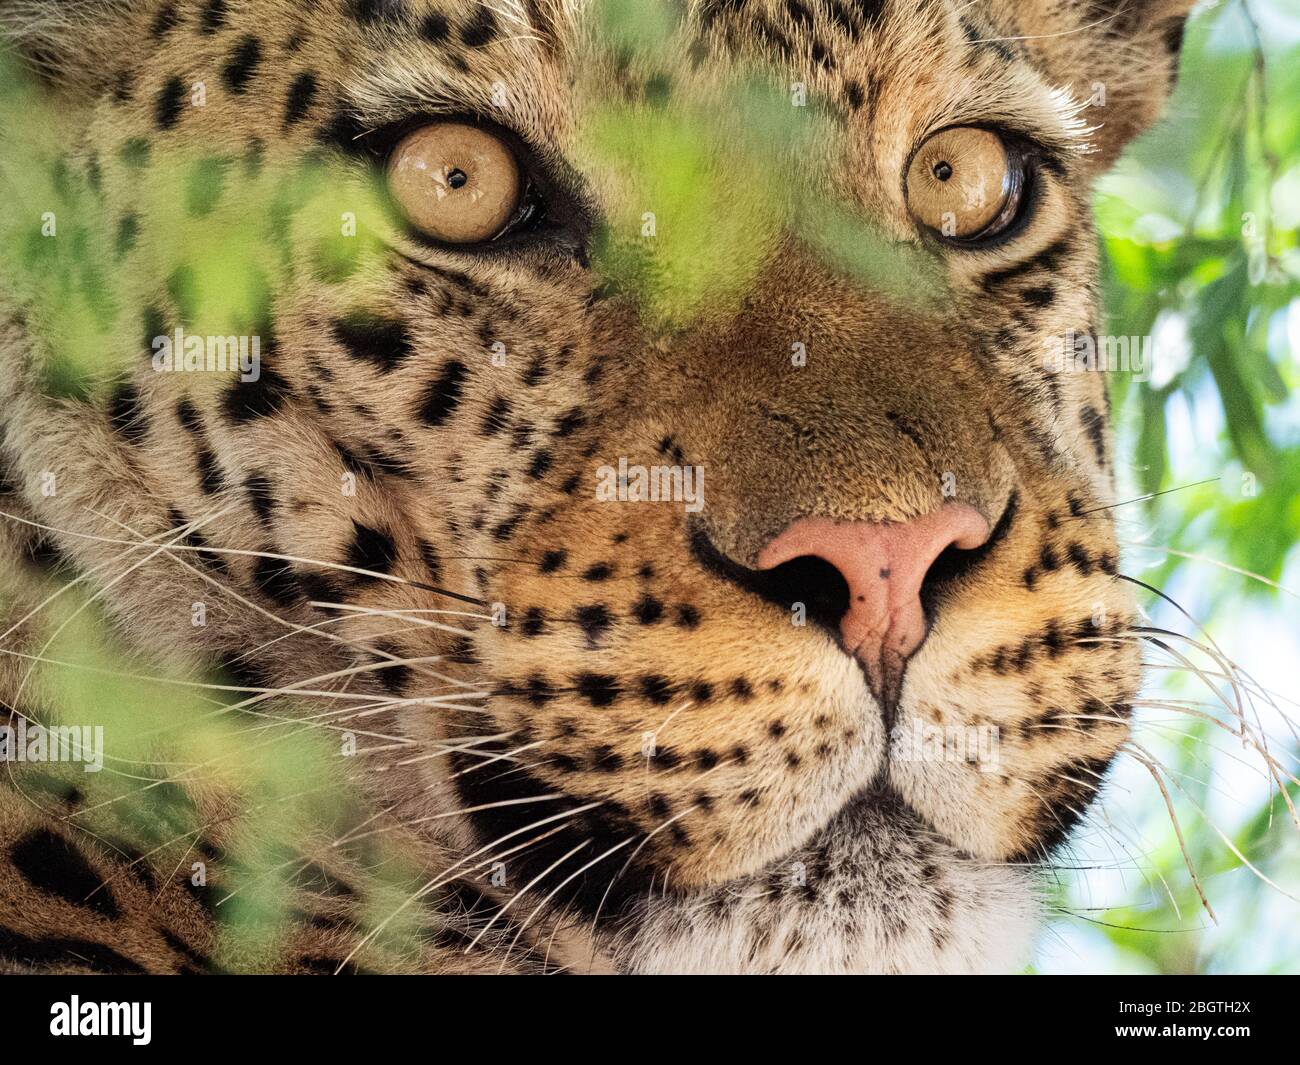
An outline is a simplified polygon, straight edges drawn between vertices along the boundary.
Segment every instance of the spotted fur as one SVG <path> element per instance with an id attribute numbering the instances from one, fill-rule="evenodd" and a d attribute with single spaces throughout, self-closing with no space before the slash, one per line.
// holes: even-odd
<path id="1" fill-rule="evenodd" d="M 116 324 L 126 347 L 184 315 L 148 262 L 161 233 L 135 200 L 143 176 L 175 152 L 218 153 L 232 172 L 314 152 L 348 174 L 361 132 L 424 113 L 489 114 L 552 161 L 573 155 L 597 84 L 648 110 L 690 97 L 734 57 L 762 60 L 824 101 L 838 138 L 810 154 L 799 180 L 835 194 L 893 240 L 921 248 L 945 273 L 950 298 L 937 310 L 909 308 L 846 278 L 792 237 L 770 255 L 738 310 L 708 314 L 666 342 L 591 270 L 584 225 L 517 253 L 471 254 L 400 243 L 357 312 L 336 310 L 351 281 L 304 268 L 274 298 L 259 382 L 153 374 L 147 358 L 96 401 L 53 403 L 32 384 L 41 353 L 15 306 L 0 338 L 5 511 L 39 525 L 1 527 L 15 582 L 51 562 L 111 586 L 105 605 L 126 638 L 148 648 L 164 633 L 197 663 L 267 644 L 241 677 L 249 686 L 283 688 L 367 663 L 349 690 L 412 700 L 452 683 L 481 694 L 436 713 L 416 702 L 381 719 L 418 747 L 476 735 L 477 746 L 406 765 L 398 755 L 362 782 L 429 876 L 493 841 L 531 838 L 545 815 L 555 829 L 511 857 L 505 891 L 476 874 L 426 902 L 431 933 L 414 967 L 428 970 L 965 971 L 1022 966 L 1037 926 L 1034 863 L 1062 841 L 1093 799 L 1122 740 L 1140 673 L 1110 517 L 1113 474 L 1102 376 L 1045 371 L 1044 338 L 1100 328 L 1090 183 L 1158 113 L 1176 68 L 1182 0 L 698 0 L 689 10 L 697 62 L 677 84 L 593 53 L 585 5 L 564 0 L 87 0 L 59 3 L 5 4 L 3 25 L 49 92 L 83 119 L 69 165 L 94 178 L 119 225 L 115 263 L 139 295 Z M 819 626 L 791 627 L 789 609 L 745 589 L 718 559 L 751 568 L 762 545 L 799 516 L 900 521 L 939 507 L 947 480 L 998 529 L 988 547 L 934 585 L 932 631 L 912 662 L 892 723 L 869 699 L 860 669 Z M 0 795 L 0 957 L 33 968 L 176 972 L 211 968 L 212 916 L 169 873 L 77 833 L 56 801 L 31 805 L 27 786 Z M 939 250 L 923 242 L 900 197 L 901 172 L 922 135 L 955 122 L 1009 124 L 1042 146 L 1032 217 L 1015 238 L 984 250 Z M 597 502 L 593 471 L 619 459 L 700 464 L 708 473 L 706 509 Z M 888 729 L 918 723 L 997 728 L 1002 744 L 998 769 L 888 758 Z M 331 971 L 349 952 L 349 908 L 306 887 L 301 928 L 274 967 Z M 121 532 L 187 544 L 123 573 Z M 392 612 L 451 609 L 470 635 L 391 625 Z M 568 176 L 594 220 L 611 191 L 574 166 Z M 468 934 L 528 884 L 499 930 L 466 952 Z M 372 608 L 318 635 L 322 601 Z M 212 603 L 205 629 L 187 622 L 194 600 Z M 546 915 L 504 950 L 535 906 Z M 1104 108 L 1084 107 L 1098 81 L 1108 88 Z M 795 339 L 810 353 L 806 367 L 789 364 Z M 190 106 L 193 82 L 206 83 L 206 107 Z M 45 497 L 39 479 L 53 469 L 60 491 Z"/>

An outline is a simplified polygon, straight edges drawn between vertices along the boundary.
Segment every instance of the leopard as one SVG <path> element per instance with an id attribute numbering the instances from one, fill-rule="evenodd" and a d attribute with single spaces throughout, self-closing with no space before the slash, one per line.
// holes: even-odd
<path id="1" fill-rule="evenodd" d="M 232 797 L 211 781 L 172 784 L 205 825 L 173 862 L 126 835 L 83 830 L 83 779 L 7 762 L 0 794 L 0 958 L 8 972 L 559 973 L 964 973 L 1024 971 L 1046 917 L 1045 867 L 1093 805 L 1126 738 L 1142 677 L 1133 586 L 1123 579 L 1112 511 L 1117 489 L 1106 376 L 1050 364 L 1051 344 L 1104 329 L 1092 187 L 1158 118 L 1175 81 L 1188 0 L 712 0 L 622 5 L 579 0 L 6 0 L 0 7 L 4 46 L 67 125 L 62 176 L 88 190 L 114 236 L 99 268 L 130 294 L 103 312 L 117 370 L 81 394 L 53 394 L 40 370 L 53 356 L 39 309 L 7 281 L 0 339 L 4 647 L 0 691 L 10 723 L 58 720 L 57 688 L 23 679 L 48 644 L 37 623 L 60 588 L 85 589 L 137 668 L 216 669 L 245 704 L 370 743 L 365 758 L 340 759 L 370 827 L 399 844 L 419 883 L 396 907 L 412 918 L 407 951 L 368 963 L 362 859 L 332 838 L 304 840 L 287 928 L 269 956 L 222 952 L 220 893 L 189 878 L 190 856 L 223 867 Z M 354 211 L 373 238 L 373 263 L 357 272 L 286 233 L 260 310 L 257 372 L 161 372 L 157 339 L 189 325 L 183 291 L 159 270 L 177 240 L 174 217 L 144 198 L 151 179 L 179 158 L 212 159 L 195 211 L 228 201 L 267 170 L 309 162 L 334 190 L 369 189 L 384 207 Z M 737 108 L 756 84 L 785 112 L 692 144 L 701 160 L 683 194 L 693 213 L 672 216 L 616 157 L 625 141 L 689 115 Z M 674 236 L 730 250 L 674 272 L 654 256 Z M 816 233 L 786 208 L 816 203 L 834 208 Z M 812 132 L 767 151 L 762 138 L 792 121 Z M 293 229 L 264 204 L 248 209 L 255 230 Z M 628 120 L 591 148 L 609 106 Z M 864 273 L 849 261 L 870 246 L 886 265 Z M 218 255 L 221 239 L 184 253 Z"/>

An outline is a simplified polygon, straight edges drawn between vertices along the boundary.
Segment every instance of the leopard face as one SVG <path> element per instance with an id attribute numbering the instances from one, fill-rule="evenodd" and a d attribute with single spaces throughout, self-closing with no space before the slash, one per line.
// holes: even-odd
<path id="1" fill-rule="evenodd" d="M 1173 73 L 1184 4 L 1161 0 L 1116 4 L 709 0 L 681 9 L 683 60 L 671 74 L 596 46 L 593 11 L 583 3 L 339 0 L 306 6 L 281 0 L 76 4 L 86 20 L 19 20 L 20 47 L 85 120 L 69 161 L 94 178 L 119 237 L 113 264 L 137 293 L 116 325 L 137 364 L 100 402 L 55 407 L 20 385 L 5 414 L 6 448 L 33 511 L 52 529 L 135 535 L 183 538 L 189 566 L 161 558 L 115 581 L 108 605 L 137 639 L 180 630 L 195 598 L 214 604 L 186 653 L 227 657 L 278 636 L 252 663 L 253 687 L 327 687 L 344 673 L 429 754 L 375 774 L 375 795 L 451 843 L 471 870 L 504 861 L 510 892 L 579 919 L 601 952 L 625 970 L 856 970 L 1009 968 L 1023 963 L 1035 922 L 1033 863 L 1062 841 L 1092 801 L 1122 741 L 1139 675 L 1131 596 L 1118 574 L 1104 378 L 1045 365 L 1051 342 L 1099 329 L 1090 182 L 1157 113 Z M 582 146 L 607 99 L 650 121 L 712 91 L 742 62 L 815 98 L 829 138 L 746 179 L 828 199 L 931 269 L 942 296 L 921 304 L 854 276 L 796 231 L 773 233 L 734 298 L 665 328 L 603 273 L 593 251 L 623 191 Z M 291 238 L 287 279 L 269 296 L 258 378 L 157 372 L 140 340 L 184 323 L 183 299 L 156 267 L 172 234 L 140 202 L 151 175 L 174 157 L 217 157 L 212 197 L 232 196 L 261 169 L 311 156 L 341 183 L 384 180 L 394 143 L 441 122 L 474 130 L 521 171 L 519 198 L 483 240 L 432 240 L 409 223 L 382 228 L 380 269 L 363 277 L 323 269 Z M 930 225 L 908 172 L 944 130 L 1017 167 L 1004 219 L 967 237 Z M 695 479 L 699 497 L 650 502 L 599 490 L 661 467 Z M 79 566 L 112 568 L 113 555 L 86 535 L 54 537 Z M 60 475 L 54 498 L 36 487 L 45 470 Z M 1096 82 L 1108 86 L 1105 107 L 1086 106 Z"/>

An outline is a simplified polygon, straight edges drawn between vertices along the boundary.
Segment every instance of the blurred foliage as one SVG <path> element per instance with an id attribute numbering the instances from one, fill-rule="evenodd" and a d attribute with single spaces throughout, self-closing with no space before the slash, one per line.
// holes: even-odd
<path id="1" fill-rule="evenodd" d="M 1300 6 L 1292 0 L 1232 0 L 1202 7 L 1187 26 L 1179 81 L 1163 122 L 1133 145 L 1099 189 L 1096 205 L 1107 261 L 1104 282 L 1109 334 L 1153 338 L 1154 365 L 1150 380 L 1112 374 L 1123 498 L 1162 494 L 1116 511 L 1130 571 L 1178 603 L 1142 595 L 1154 623 L 1215 646 L 1244 672 L 1237 689 L 1221 677 L 1199 677 L 1154 643 L 1146 657 L 1156 665 L 1134 737 L 1159 765 L 1187 846 L 1181 846 L 1164 800 L 1148 769 L 1131 759 L 1115 773 L 1104 823 L 1075 849 L 1083 865 L 1062 879 L 1056 902 L 1075 916 L 1056 925 L 1065 945 L 1046 969 L 1143 972 L 1300 971 L 1300 833 L 1280 789 L 1297 802 L 1296 661 L 1300 651 L 1296 588 L 1300 588 L 1300 400 L 1298 396 L 1300 311 Z M 1176 639 L 1161 640 L 1207 671 L 1224 672 L 1211 657 Z M 1231 735 L 1240 695 L 1251 743 Z M 1203 906 L 1187 866 L 1195 869 L 1215 918 Z M 1272 773 L 1254 743 L 1265 745 L 1277 764 Z"/>
<path id="2" fill-rule="evenodd" d="M 1203 439 L 1208 475 L 1223 474 L 1223 481 L 1150 508 L 1173 540 L 1197 527 L 1213 526 L 1213 541 L 1192 534 L 1196 546 L 1223 546 L 1223 560 L 1276 580 L 1300 530 L 1300 425 L 1294 406 L 1297 280 L 1300 276 L 1300 115 L 1295 106 L 1300 80 L 1296 37 L 1300 8 L 1285 0 L 1236 0 L 1211 7 L 1188 23 L 1180 79 L 1164 122 L 1132 147 L 1121 164 L 1102 184 L 1096 208 L 1108 262 L 1104 283 L 1110 332 L 1156 339 L 1153 379 L 1136 383 L 1128 374 L 1113 375 L 1113 397 L 1131 436 L 1135 488 L 1144 493 L 1161 492 L 1183 479 L 1170 454 L 1170 407 L 1179 399 L 1201 400 L 1212 390 L 1221 411 L 1223 450 Z M 1178 562 L 1172 558 L 1156 583 L 1166 580 Z M 1268 594 L 1264 585 L 1246 585 L 1253 593 Z"/>
<path id="3" fill-rule="evenodd" d="M 103 729 L 103 768 L 96 773 L 55 765 L 16 774 L 15 781 L 38 805 L 49 806 L 48 796 L 77 792 L 80 799 L 68 822 L 147 869 L 175 878 L 215 910 L 221 931 L 215 962 L 229 971 L 264 971 L 273 965 L 293 920 L 294 886 L 320 883 L 322 854 L 346 867 L 368 899 L 406 899 L 420 887 L 417 872 L 381 833 L 355 834 L 356 827 L 373 820 L 344 764 L 350 727 L 340 710 L 329 711 L 327 721 L 262 690 L 241 687 L 223 676 L 175 669 L 118 642 L 95 602 L 71 584 L 52 597 L 39 616 L 40 659 L 32 661 L 20 692 L 58 709 L 59 718 L 29 724 L 91 723 Z M 357 956 L 358 964 L 380 970 L 403 966 L 419 948 L 419 929 L 412 914 L 392 906 L 372 913 L 374 937 Z M 213 838 L 222 840 L 219 853 L 209 849 Z"/>
<path id="4" fill-rule="evenodd" d="M 0 279 L 28 310 L 30 325 L 43 342 L 40 370 L 50 395 L 82 395 L 134 365 L 155 335 L 170 335 L 177 325 L 197 336 L 257 335 L 273 343 L 272 302 L 293 292 L 295 264 L 309 263 L 315 279 L 339 283 L 331 292 L 343 313 L 381 293 L 386 242 L 398 222 L 375 171 L 343 165 L 325 155 L 268 158 L 265 154 L 157 156 L 146 141 L 127 140 L 119 154 L 135 177 L 131 212 L 119 215 L 107 207 L 101 166 L 70 160 L 67 145 L 77 143 L 76 113 L 56 110 L 19 66 L 0 53 L 0 140 L 5 146 L 0 173 L 5 209 L 0 215 Z M 141 316 L 163 297 L 177 308 L 177 321 Z M 132 270 L 119 268 L 129 252 Z"/>
<path id="5" fill-rule="evenodd" d="M 588 78 L 574 96 L 595 102 L 581 120 L 580 168 L 605 189 L 607 218 L 597 238 L 593 261 L 608 284 L 635 295 L 647 324 L 666 330 L 681 329 L 702 315 L 733 310 L 750 290 L 764 260 L 777 252 L 779 241 L 796 235 L 819 252 L 840 272 L 909 304 L 942 298 L 945 280 L 932 258 L 905 244 L 889 241 L 861 216 L 837 201 L 818 170 L 818 161 L 832 156 L 840 127 L 828 117 L 825 101 L 798 84 L 778 85 L 768 70 L 734 59 L 725 68 L 700 69 L 691 49 L 691 30 L 681 28 L 671 4 L 636 0 L 600 0 L 593 11 L 598 31 Z M 610 82 L 627 88 L 622 96 L 607 92 Z"/>

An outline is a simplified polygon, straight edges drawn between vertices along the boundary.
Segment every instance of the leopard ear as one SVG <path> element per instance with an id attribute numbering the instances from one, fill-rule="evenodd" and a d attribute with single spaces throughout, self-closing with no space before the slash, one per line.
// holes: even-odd
<path id="1" fill-rule="evenodd" d="M 1185 21 L 1197 0 L 1096 0 L 1092 2 L 1063 4 L 1055 0 L 1031 0 L 1016 7 L 1015 17 L 1031 53 L 1051 79 L 1068 86 L 1076 99 L 1087 104 L 1080 117 L 1096 128 L 1090 139 L 1096 150 L 1089 158 L 1095 173 L 1109 169 L 1127 143 L 1157 120 L 1177 77 Z"/>

